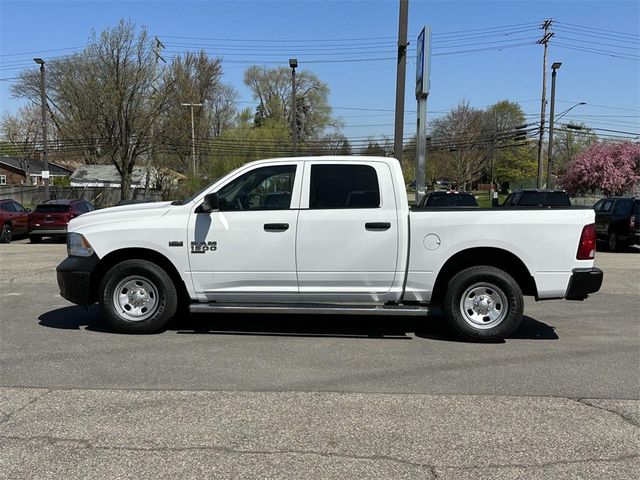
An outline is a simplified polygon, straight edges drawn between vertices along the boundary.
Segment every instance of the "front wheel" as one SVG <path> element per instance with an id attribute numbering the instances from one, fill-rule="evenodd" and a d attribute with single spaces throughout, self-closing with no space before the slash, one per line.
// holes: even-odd
<path id="1" fill-rule="evenodd" d="M 153 333 L 163 330 L 176 312 L 178 301 L 178 295 L 173 281 L 165 271 L 154 263 L 144 260 L 127 260 L 116 265 L 109 270 L 102 279 L 99 289 L 100 306 L 106 319 L 115 330 L 124 333 Z"/>
<path id="2" fill-rule="evenodd" d="M 0 232 L 0 243 L 10 243 L 12 239 L 12 228 L 10 224 L 5 224 L 2 228 Z"/>
<path id="3" fill-rule="evenodd" d="M 523 294 L 518 284 L 509 274 L 502 270 L 491 266 L 475 266 L 463 270 L 457 274 L 449 281 L 444 302 L 444 311 L 453 329 L 464 338 L 477 341 L 488 341 L 499 340 L 509 336 L 516 331 L 522 319 L 524 305 Z"/>

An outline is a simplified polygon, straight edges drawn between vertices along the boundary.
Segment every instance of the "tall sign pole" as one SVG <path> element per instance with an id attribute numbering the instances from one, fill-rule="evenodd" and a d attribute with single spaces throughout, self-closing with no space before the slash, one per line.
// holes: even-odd
<path id="1" fill-rule="evenodd" d="M 395 122 L 394 141 L 394 157 L 402 162 L 403 144 L 404 105 L 406 72 L 406 55 L 408 42 L 407 37 L 408 11 L 408 0 L 400 0 L 399 17 L 398 50 L 397 67 L 396 90 Z"/>
<path id="2" fill-rule="evenodd" d="M 427 100 L 430 87 L 431 32 L 431 26 L 425 26 L 418 37 L 417 48 L 416 75 L 417 124 L 415 177 L 416 195 L 415 200 L 417 204 L 420 199 L 425 193 L 425 180 L 427 140 Z"/>

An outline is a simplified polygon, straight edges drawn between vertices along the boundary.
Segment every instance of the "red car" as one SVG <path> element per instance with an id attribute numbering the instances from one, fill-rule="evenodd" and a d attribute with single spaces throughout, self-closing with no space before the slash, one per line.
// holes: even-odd
<path id="1" fill-rule="evenodd" d="M 21 204 L 11 199 L 0 199 L 0 243 L 10 243 L 14 235 L 27 235 L 29 226 L 28 223 L 28 214 L 29 210 L 24 208 Z"/>
<path id="2" fill-rule="evenodd" d="M 85 200 L 80 199 L 78 200 L 50 200 L 38 205 L 29 216 L 29 238 L 32 243 L 39 243 L 44 236 L 51 237 L 66 237 L 67 225 L 71 219 L 84 213 L 92 211 L 95 209 L 91 203 Z"/>

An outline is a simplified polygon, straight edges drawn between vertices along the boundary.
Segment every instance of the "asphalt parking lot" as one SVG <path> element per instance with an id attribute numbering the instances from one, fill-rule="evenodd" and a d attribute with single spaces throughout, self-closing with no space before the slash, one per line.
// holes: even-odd
<path id="1" fill-rule="evenodd" d="M 637 478 L 640 447 L 640 249 L 617 253 L 599 252 L 595 263 L 606 272 L 602 291 L 583 302 L 526 302 L 524 322 L 516 335 L 503 343 L 473 344 L 458 341 L 450 335 L 437 314 L 423 320 L 391 318 L 231 316 L 223 318 L 193 315 L 178 319 L 166 332 L 148 337 L 113 334 L 95 306 L 86 312 L 58 296 L 54 268 L 65 256 L 64 244 L 48 242 L 34 246 L 23 240 L 0 246 L 0 478 L 137 478 L 163 475 L 183 478 L 298 477 L 345 478 Z"/>

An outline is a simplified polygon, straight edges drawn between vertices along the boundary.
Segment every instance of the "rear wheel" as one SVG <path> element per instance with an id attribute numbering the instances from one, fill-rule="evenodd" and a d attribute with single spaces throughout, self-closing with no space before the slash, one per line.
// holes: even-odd
<path id="1" fill-rule="evenodd" d="M 608 238 L 608 244 L 609 250 L 614 251 L 616 251 L 619 247 L 619 240 L 615 232 L 610 230 Z"/>
<path id="2" fill-rule="evenodd" d="M 475 266 L 461 271 L 452 278 L 448 285 L 444 303 L 444 309 L 452 329 L 465 338 L 477 341 L 489 341 L 502 339 L 513 334 L 518 327 L 522 319 L 524 302 L 522 292 L 518 284 L 509 274 L 502 270 L 491 266 Z"/>
<path id="3" fill-rule="evenodd" d="M 101 282 L 99 289 L 100 306 L 106 319 L 117 331 L 125 333 L 153 333 L 163 330 L 176 312 L 178 301 L 178 296 L 174 283 L 166 272 L 156 264 L 145 260 L 127 260 L 116 265 L 107 272 Z"/>
<path id="4" fill-rule="evenodd" d="M 9 224 L 5 224 L 0 232 L 0 243 L 10 243 L 12 239 L 12 226 Z"/>

